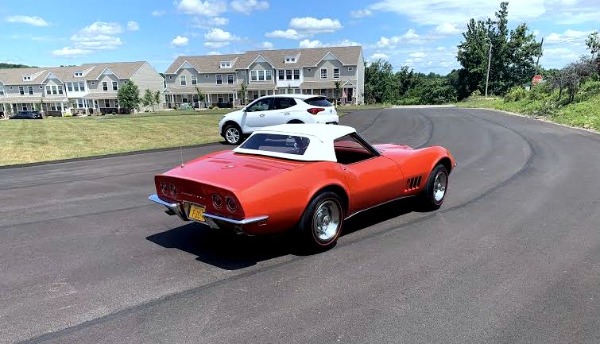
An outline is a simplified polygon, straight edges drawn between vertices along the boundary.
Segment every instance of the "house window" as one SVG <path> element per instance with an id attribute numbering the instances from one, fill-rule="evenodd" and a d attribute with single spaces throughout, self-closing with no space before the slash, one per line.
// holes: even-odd
<path id="1" fill-rule="evenodd" d="M 91 85 L 95 85 L 96 83 L 92 81 L 91 84 Z"/>
<path id="2" fill-rule="evenodd" d="M 185 75 L 181 75 L 180 78 L 180 85 L 182 86 L 186 86 L 187 84 L 186 77 Z"/>
<path id="3" fill-rule="evenodd" d="M 320 68 L 320 78 L 323 79 L 327 78 L 327 69 L 322 68 L 321 70 Z"/>
<path id="4" fill-rule="evenodd" d="M 216 77 L 216 84 L 218 85 L 222 85 L 223 83 L 222 75 L 221 74 L 217 74 Z"/>
<path id="5" fill-rule="evenodd" d="M 30 81 L 31 80 L 31 76 L 23 76 L 23 81 Z"/>
<path id="6" fill-rule="evenodd" d="M 58 87 L 58 93 L 62 95 L 63 93 L 63 86 L 61 85 L 59 86 Z"/>
<path id="7" fill-rule="evenodd" d="M 197 77 L 196 75 L 192 75 L 191 78 L 191 83 L 192 85 L 196 85 L 197 83 Z"/>
<path id="8" fill-rule="evenodd" d="M 83 75 L 83 73 L 81 72 L 75 72 L 74 75 L 76 77 L 82 77 Z"/>
<path id="9" fill-rule="evenodd" d="M 57 92 L 57 88 L 56 86 L 52 86 L 52 94 L 55 95 L 59 92 Z"/>
<path id="10" fill-rule="evenodd" d="M 46 86 L 46 94 L 49 95 L 51 94 L 51 86 Z"/>
<path id="11" fill-rule="evenodd" d="M 353 71 L 353 67 L 348 67 L 348 71 Z"/>
<path id="12" fill-rule="evenodd" d="M 4 90 L 4 86 L 0 86 L 0 95 L 4 95 L 5 94 Z"/>
<path id="13" fill-rule="evenodd" d="M 77 101 L 77 107 L 80 108 L 84 108 L 84 99 L 80 98 L 78 98 Z"/>
<path id="14" fill-rule="evenodd" d="M 33 88 L 32 86 L 28 86 L 28 93 L 29 95 L 33 95 Z"/>
<path id="15" fill-rule="evenodd" d="M 79 83 L 75 82 L 74 84 L 73 82 L 73 88 L 75 92 L 79 92 Z"/>
<path id="16" fill-rule="evenodd" d="M 221 61 L 220 64 L 220 68 L 231 68 L 231 61 Z"/>
<path id="17" fill-rule="evenodd" d="M 112 82 L 113 88 L 113 90 L 116 90 L 114 91 L 118 90 L 118 83 L 115 81 Z"/>
<path id="18" fill-rule="evenodd" d="M 280 80 L 284 80 L 285 78 L 285 70 L 278 70 L 278 79 Z"/>
<path id="19" fill-rule="evenodd" d="M 105 99 L 105 107 L 108 108 L 110 107 L 110 101 L 109 99 Z"/>
<path id="20" fill-rule="evenodd" d="M 254 71 L 254 70 L 250 72 L 251 76 L 251 81 L 257 81 L 258 79 L 258 71 Z"/>
<path id="21" fill-rule="evenodd" d="M 288 70 L 284 71 L 286 72 L 286 80 L 292 80 L 293 72 L 292 70 Z"/>
<path id="22" fill-rule="evenodd" d="M 293 76 L 294 80 L 299 80 L 300 78 L 300 70 L 298 69 L 294 69 L 293 72 Z"/>
<path id="23" fill-rule="evenodd" d="M 313 69 L 309 68 L 308 67 L 307 72 L 311 72 L 312 70 Z"/>
<path id="24" fill-rule="evenodd" d="M 23 86 L 19 86 L 19 91 L 20 95 L 24 95 L 25 93 L 24 88 Z"/>
<path id="25" fill-rule="evenodd" d="M 81 92 L 85 91 L 85 83 L 83 82 L 79 82 L 79 87 L 80 91 L 83 91 Z"/>
<path id="26" fill-rule="evenodd" d="M 72 83 L 67 83 L 67 88 L 68 92 L 72 92 L 73 90 Z"/>
<path id="27" fill-rule="evenodd" d="M 340 69 L 338 68 L 334 68 L 333 73 L 333 78 L 335 79 L 339 79 L 340 77 Z"/>
<path id="28" fill-rule="evenodd" d="M 272 80 L 272 71 L 270 70 L 266 70 L 265 73 L 265 80 Z"/>
<path id="29" fill-rule="evenodd" d="M 103 91 L 107 91 L 108 89 L 107 82 L 102 82 L 102 85 Z M 77 87 L 76 85 L 75 87 Z"/>
<path id="30" fill-rule="evenodd" d="M 234 75 L 232 74 L 228 74 L 227 77 L 227 83 L 230 84 L 234 84 Z"/>

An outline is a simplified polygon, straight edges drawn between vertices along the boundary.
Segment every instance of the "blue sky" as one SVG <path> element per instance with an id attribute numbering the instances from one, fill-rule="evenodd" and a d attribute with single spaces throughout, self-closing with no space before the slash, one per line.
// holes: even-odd
<path id="1" fill-rule="evenodd" d="M 362 45 L 367 62 L 381 58 L 391 62 L 396 70 L 405 65 L 419 72 L 444 74 L 460 66 L 456 60 L 456 47 L 470 18 L 485 18 L 493 16 L 500 2 L 495 0 L 415 0 L 411 1 L 389 0 L 304 0 L 300 1 L 278 0 L 92 0 L 79 1 L 0 0 L 0 19 L 2 30 L 0 37 L 0 62 L 18 63 L 40 66 L 54 66 L 96 62 L 147 61 L 162 73 L 178 55 L 197 55 L 235 53 L 249 50 L 348 45 Z M 513 0 L 509 5 L 509 24 L 512 28 L 524 21 L 539 40 L 544 37 L 544 55 L 539 63 L 546 68 L 559 68 L 587 53 L 585 43 L 588 33 L 600 30 L 600 0 Z"/>

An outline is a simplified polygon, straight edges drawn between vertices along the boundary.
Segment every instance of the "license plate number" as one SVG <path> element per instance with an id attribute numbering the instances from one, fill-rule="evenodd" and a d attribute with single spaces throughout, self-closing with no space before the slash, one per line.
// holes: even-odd
<path id="1" fill-rule="evenodd" d="M 201 222 L 205 222 L 204 214 L 205 212 L 205 207 L 203 206 L 191 204 L 188 217 L 193 220 Z"/>

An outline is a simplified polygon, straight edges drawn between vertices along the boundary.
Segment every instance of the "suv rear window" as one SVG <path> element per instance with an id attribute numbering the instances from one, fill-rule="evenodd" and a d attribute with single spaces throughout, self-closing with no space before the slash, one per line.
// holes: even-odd
<path id="1" fill-rule="evenodd" d="M 306 99 L 303 101 L 312 106 L 329 107 L 333 106 L 331 102 L 328 101 L 326 97 L 320 96 L 318 97 L 314 97 Z"/>

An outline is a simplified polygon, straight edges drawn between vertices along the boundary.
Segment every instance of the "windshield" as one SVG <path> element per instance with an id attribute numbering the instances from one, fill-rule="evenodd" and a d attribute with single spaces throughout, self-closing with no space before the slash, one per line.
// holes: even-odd
<path id="1" fill-rule="evenodd" d="M 282 153 L 286 154 L 303 155 L 305 152 L 310 142 L 310 139 L 306 137 L 266 133 L 256 133 L 249 138 L 239 147 L 243 149 L 262 151 Z"/>

